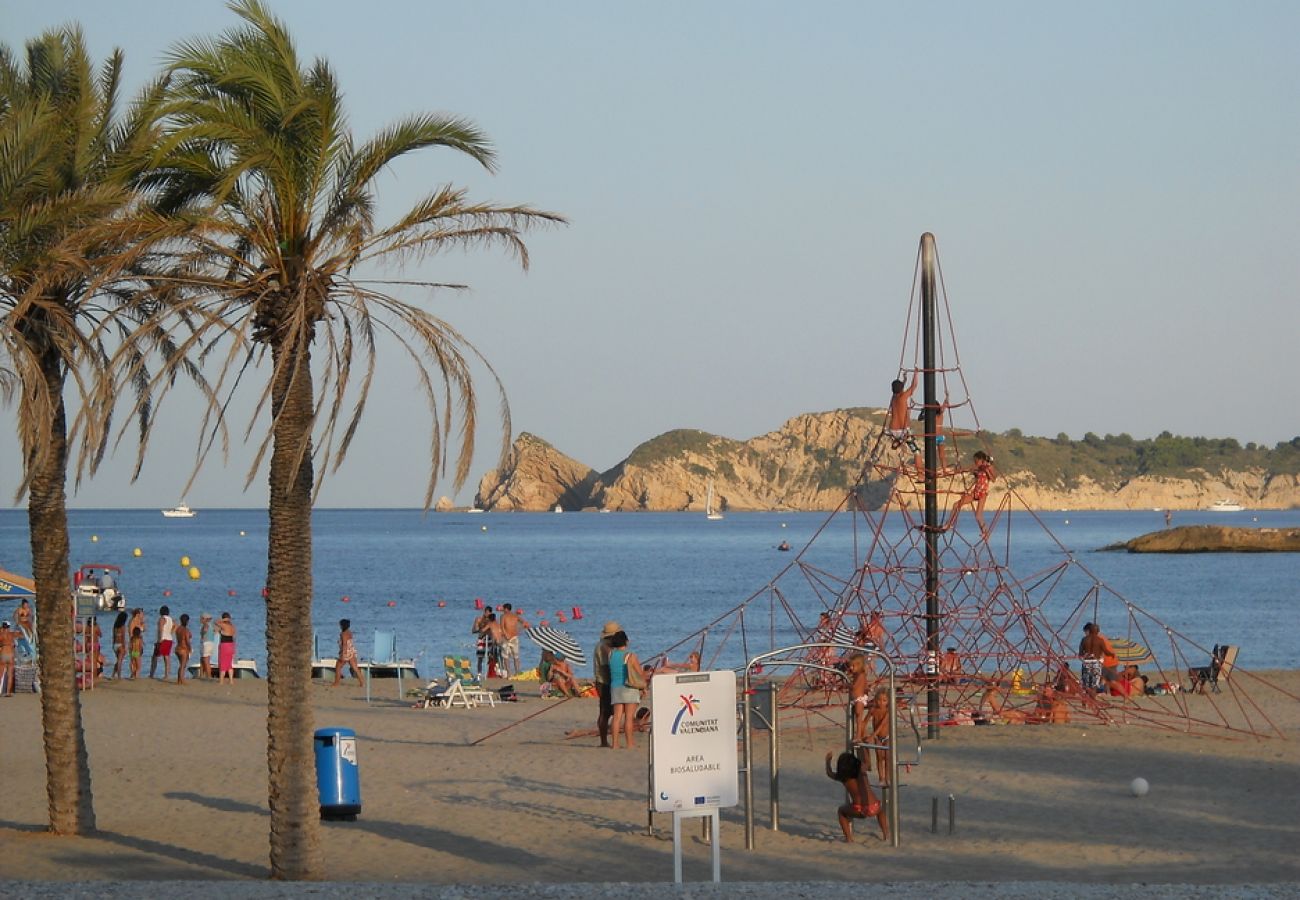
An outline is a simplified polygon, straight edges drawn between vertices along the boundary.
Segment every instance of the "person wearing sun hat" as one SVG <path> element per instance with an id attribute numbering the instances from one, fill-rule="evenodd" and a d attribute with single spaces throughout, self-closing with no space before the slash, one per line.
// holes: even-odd
<path id="1" fill-rule="evenodd" d="M 611 696 L 609 658 L 611 650 L 609 639 L 623 630 L 616 621 L 607 621 L 603 627 L 601 635 L 593 653 L 593 676 L 599 698 L 597 726 L 601 747 L 609 747 L 609 729 L 613 711 Z"/>

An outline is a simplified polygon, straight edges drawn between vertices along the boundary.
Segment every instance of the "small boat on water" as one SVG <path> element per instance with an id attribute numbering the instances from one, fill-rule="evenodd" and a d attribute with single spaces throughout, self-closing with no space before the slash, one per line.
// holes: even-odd
<path id="1" fill-rule="evenodd" d="M 553 512 L 558 514 L 564 511 L 561 505 L 557 503 L 553 508 Z"/>
<path id="2" fill-rule="evenodd" d="M 97 611 L 121 611 L 127 609 L 127 598 L 119 588 L 118 583 L 122 570 L 118 566 L 99 563 L 82 565 L 73 577 L 74 585 L 74 596 L 78 616 L 92 615 Z"/>
<path id="3" fill-rule="evenodd" d="M 1243 512 L 1245 508 L 1241 505 L 1230 499 L 1224 499 L 1218 501 L 1207 508 L 1207 511 L 1216 512 Z"/>
<path id="4" fill-rule="evenodd" d="M 183 502 L 174 507 L 161 510 L 162 514 L 166 517 L 171 518 L 188 518 L 196 516 L 196 512 Z"/>
<path id="5" fill-rule="evenodd" d="M 713 487 L 713 481 L 711 478 L 708 483 L 705 509 L 706 513 L 706 519 L 711 520 L 720 520 L 724 517 L 722 513 L 713 509 L 713 498 L 714 494 Z"/>

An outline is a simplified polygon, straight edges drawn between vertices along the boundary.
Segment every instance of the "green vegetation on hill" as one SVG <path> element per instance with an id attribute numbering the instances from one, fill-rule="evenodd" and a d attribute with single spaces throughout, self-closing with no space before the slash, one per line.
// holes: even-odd
<path id="1" fill-rule="evenodd" d="M 638 446 L 627 458 L 626 463 L 633 466 L 649 467 L 659 462 L 678 458 L 688 453 L 717 456 L 734 453 L 744 448 L 740 442 L 694 429 L 678 429 L 664 433 Z"/>
<path id="2" fill-rule="evenodd" d="M 1236 439 L 1175 436 L 1167 431 L 1152 439 L 1137 440 L 1126 434 L 1098 436 L 1090 432 L 1077 442 L 1062 433 L 1053 439 L 1025 436 L 1017 428 L 1001 434 L 980 435 L 1003 471 L 1029 470 L 1045 485 L 1072 488 L 1085 476 L 1102 485 L 1117 485 L 1136 477 L 1187 477 L 1197 469 L 1212 473 L 1258 469 L 1273 475 L 1300 473 L 1300 436 L 1269 449 L 1251 443 L 1243 446 Z"/>

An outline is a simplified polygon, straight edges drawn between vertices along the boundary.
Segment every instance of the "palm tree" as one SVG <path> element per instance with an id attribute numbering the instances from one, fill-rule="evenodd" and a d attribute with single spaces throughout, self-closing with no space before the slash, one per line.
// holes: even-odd
<path id="1" fill-rule="evenodd" d="M 27 495 L 36 607 L 50 827 L 55 834 L 84 834 L 95 827 L 88 758 L 73 667 L 74 634 L 70 610 L 66 486 L 71 449 L 81 445 L 77 474 L 94 467 L 102 456 L 112 404 L 91 387 L 110 354 L 113 334 L 146 308 L 133 304 L 116 326 L 106 326 L 119 300 L 106 279 L 111 258 L 127 259 L 121 242 L 126 230 L 89 237 L 89 231 L 115 220 L 122 222 L 133 201 L 130 160 L 139 158 L 151 135 L 139 102 L 125 118 L 115 112 L 123 57 L 116 51 L 96 74 L 79 29 L 67 28 L 48 32 L 28 43 L 23 61 L 0 45 L 0 390 L 6 403 L 18 397 L 18 432 L 24 469 L 17 498 Z M 77 394 L 79 417 L 69 429 L 64 393 L 69 387 Z M 150 342 L 141 336 L 137 348 Z"/>
<path id="2" fill-rule="evenodd" d="M 247 479 L 252 480 L 269 451 L 269 534 L 266 608 L 270 857 L 272 878 L 312 878 L 318 867 L 318 806 L 314 787 L 310 683 L 312 572 L 311 508 L 322 476 L 343 461 L 372 385 L 379 340 L 392 340 L 415 362 L 432 418 L 427 508 L 453 454 L 457 487 L 466 479 L 473 449 L 477 401 L 470 364 L 488 365 L 450 324 L 386 292 L 396 285 L 425 290 L 457 286 L 426 282 L 365 280 L 383 262 L 417 259 L 451 246 L 502 245 L 527 267 L 524 229 L 562 219 L 530 207 L 471 203 L 460 188 L 437 188 L 387 227 L 375 224 L 375 179 L 391 162 L 420 149 L 444 147 L 467 154 L 491 171 L 495 156 L 485 137 L 466 120 L 425 114 L 401 120 L 364 142 L 355 144 L 344 117 L 341 91 L 326 61 L 302 65 L 286 27 L 257 0 L 242 0 L 230 6 L 244 23 L 219 37 L 180 44 L 170 60 L 162 156 L 146 187 L 155 193 L 157 208 L 185 221 L 191 230 L 184 251 L 176 256 L 170 313 L 184 318 L 218 363 L 219 414 L 250 367 L 269 361 L 269 376 L 259 395 L 256 417 L 269 409 L 269 422 Z M 504 455 L 509 441 L 508 409 L 497 379 L 505 425 L 501 447 Z M 127 366 L 118 377 L 131 380 L 138 375 Z"/>

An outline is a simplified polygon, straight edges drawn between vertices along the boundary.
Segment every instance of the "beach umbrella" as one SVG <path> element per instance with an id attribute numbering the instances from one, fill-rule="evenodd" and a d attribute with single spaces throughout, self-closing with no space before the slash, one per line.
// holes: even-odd
<path id="1" fill-rule="evenodd" d="M 535 626 L 526 630 L 529 637 L 544 650 L 549 650 L 558 655 L 562 655 L 567 660 L 575 665 L 582 666 L 587 664 L 587 660 L 576 640 L 566 631 L 546 626 Z"/>
<path id="2" fill-rule="evenodd" d="M 1111 640 L 1112 647 L 1119 662 L 1126 665 L 1133 664 L 1140 664 L 1152 662 L 1154 658 L 1148 648 L 1141 644 L 1125 638 L 1117 638 Z"/>

